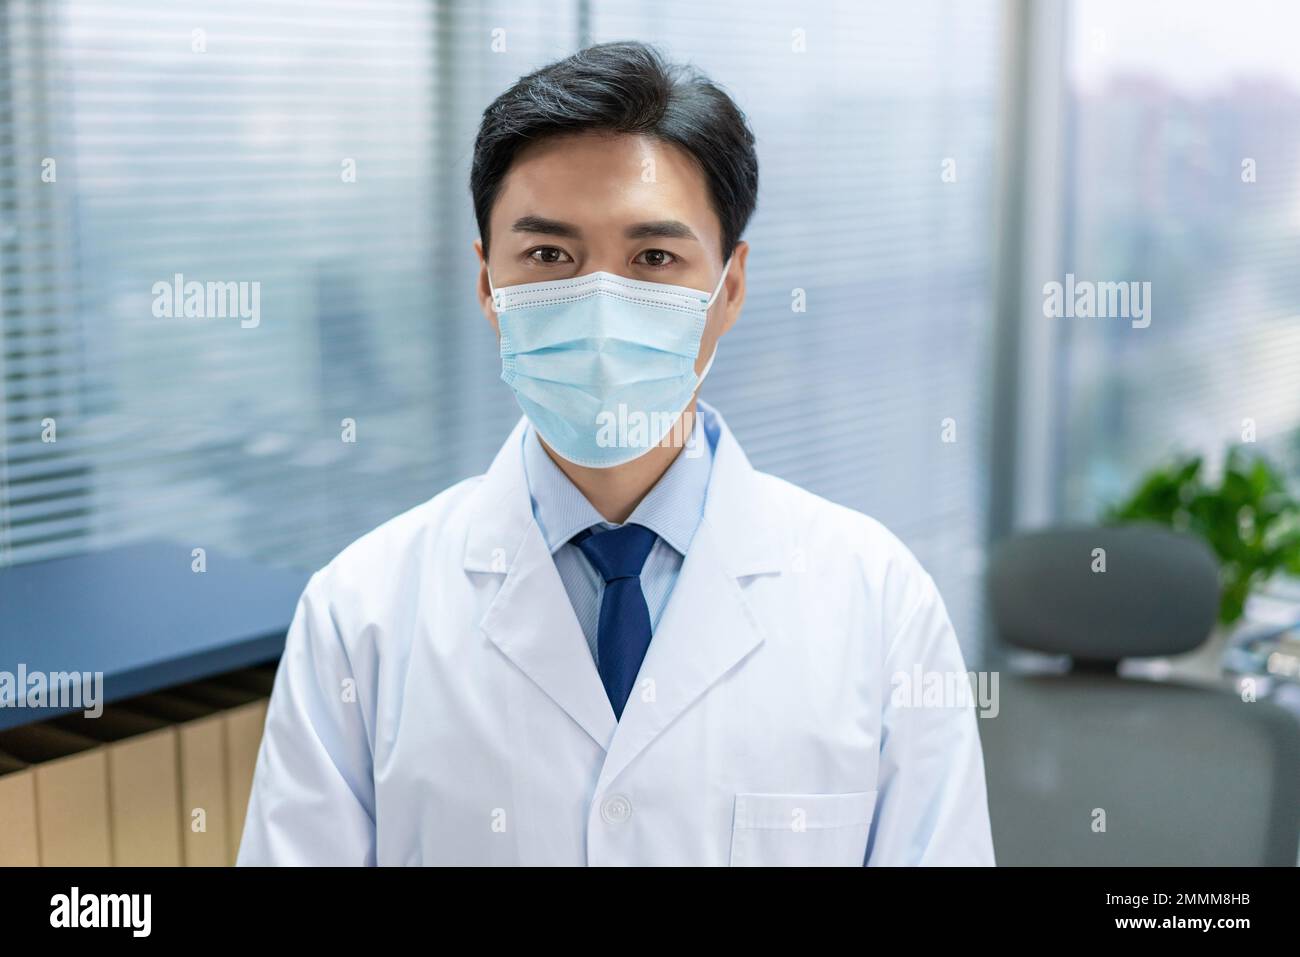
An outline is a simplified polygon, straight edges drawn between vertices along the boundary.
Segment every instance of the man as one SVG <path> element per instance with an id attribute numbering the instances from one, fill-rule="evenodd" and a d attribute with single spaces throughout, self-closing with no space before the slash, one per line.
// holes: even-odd
<path id="1" fill-rule="evenodd" d="M 993 864 L 982 757 L 972 708 L 923 706 L 894 693 L 894 675 L 965 675 L 963 659 L 935 584 L 903 545 L 876 522 L 753 469 L 719 414 L 695 396 L 744 300 L 748 247 L 740 237 L 757 199 L 757 156 L 743 115 L 719 88 L 637 43 L 597 45 L 521 79 L 484 112 L 470 180 L 478 223 L 479 301 L 499 339 L 504 378 L 526 412 L 485 475 L 460 483 L 358 540 L 312 578 L 296 611 L 272 696 L 239 858 L 240 864 L 601 864 L 662 865 Z"/>

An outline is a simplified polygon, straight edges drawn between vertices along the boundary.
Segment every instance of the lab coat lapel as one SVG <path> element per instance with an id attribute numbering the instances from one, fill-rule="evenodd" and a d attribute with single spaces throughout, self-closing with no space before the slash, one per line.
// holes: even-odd
<path id="1" fill-rule="evenodd" d="M 522 457 L 522 439 L 525 423 L 522 418 L 480 484 L 466 546 L 465 566 L 468 571 L 505 576 L 480 625 L 486 637 L 602 747 L 608 750 L 617 722 L 566 591 L 532 513 Z"/>
<path id="2" fill-rule="evenodd" d="M 752 575 L 779 573 L 783 561 L 770 525 L 755 519 L 765 514 L 759 479 L 720 416 L 703 403 L 699 404 L 706 426 L 719 432 L 704 514 L 690 546 L 668 604 L 662 616 L 616 730 L 597 787 L 604 788 L 685 711 L 764 641 L 763 627 L 745 599 L 740 580 Z"/>

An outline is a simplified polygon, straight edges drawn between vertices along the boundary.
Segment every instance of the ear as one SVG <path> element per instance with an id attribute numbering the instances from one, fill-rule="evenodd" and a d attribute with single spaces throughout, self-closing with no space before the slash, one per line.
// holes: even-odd
<path id="1" fill-rule="evenodd" d="M 728 332 L 738 318 L 744 302 L 746 287 L 746 267 L 749 248 L 747 241 L 740 241 L 735 248 L 723 286 L 725 297 L 722 319 L 718 335 Z"/>
<path id="2" fill-rule="evenodd" d="M 488 264 L 483 249 L 481 239 L 476 239 L 472 245 L 478 259 L 480 267 L 476 292 L 482 312 L 499 338 L 500 333 L 497 316 L 493 307 L 491 289 L 488 276 Z"/>

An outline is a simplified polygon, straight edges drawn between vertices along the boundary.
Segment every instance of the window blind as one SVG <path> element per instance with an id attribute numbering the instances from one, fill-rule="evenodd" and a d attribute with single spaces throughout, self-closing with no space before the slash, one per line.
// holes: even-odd
<path id="1" fill-rule="evenodd" d="M 363 531 L 485 465 L 513 416 L 509 394 L 487 397 L 493 336 L 473 302 L 466 175 L 471 132 L 489 91 L 520 68 L 571 49 L 574 24 L 538 8 L 528 19 L 513 15 L 509 58 L 490 53 L 493 6 L 257 0 L 132 0 L 114 4 L 16 1 L 4 13 L 6 147 L 3 152 L 3 447 L 0 453 L 0 563 L 20 563 L 156 534 L 286 564 L 316 568 Z M 236 283 L 258 288 L 259 320 L 155 315 L 157 283 Z M 344 420 L 355 422 L 355 443 L 343 442 Z"/>

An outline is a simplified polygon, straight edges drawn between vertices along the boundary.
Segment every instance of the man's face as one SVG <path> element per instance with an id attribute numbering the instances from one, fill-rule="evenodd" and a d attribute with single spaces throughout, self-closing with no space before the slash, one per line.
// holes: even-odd
<path id="1" fill-rule="evenodd" d="M 629 278 L 712 291 L 722 274 L 721 226 L 711 204 L 705 178 L 687 152 L 648 136 L 594 133 L 550 137 L 520 152 L 505 178 L 489 220 L 490 254 L 485 266 L 490 267 L 492 284 L 497 287 L 570 278 L 602 270 Z M 738 244 L 723 287 L 711 309 L 695 365 L 697 373 L 703 370 L 719 337 L 734 323 L 743 301 L 747 243 Z M 498 329 L 485 270 L 480 268 L 479 301 L 489 322 Z M 482 245 L 474 244 L 482 262 Z"/>

